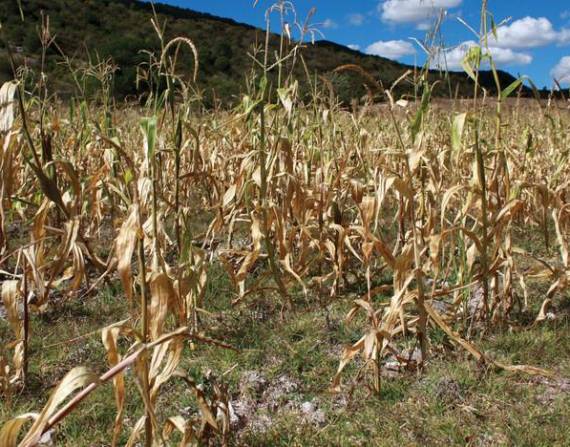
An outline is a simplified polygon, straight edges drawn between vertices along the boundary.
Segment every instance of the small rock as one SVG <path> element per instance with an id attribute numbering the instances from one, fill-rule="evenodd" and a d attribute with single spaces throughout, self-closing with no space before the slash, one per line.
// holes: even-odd
<path id="1" fill-rule="evenodd" d="M 248 418 L 254 417 L 255 411 L 255 405 L 251 401 L 241 400 L 238 400 L 229 402 L 230 420 L 230 424 L 234 427 L 242 427 L 247 424 Z"/>
<path id="2" fill-rule="evenodd" d="M 54 440 L 54 431 L 52 430 L 47 430 L 41 437 L 37 445 L 41 447 L 51 447 L 55 445 Z"/>
<path id="3" fill-rule="evenodd" d="M 325 424 L 326 420 L 325 414 L 321 409 L 317 408 L 313 402 L 305 401 L 307 402 L 302 403 L 300 409 L 301 413 L 306 417 L 309 422 L 315 425 L 321 426 Z"/>
<path id="4" fill-rule="evenodd" d="M 413 351 L 409 349 L 402 350 L 401 357 L 406 360 L 405 361 L 409 362 L 413 362 L 417 364 L 421 363 L 422 354 L 421 356 L 421 351 L 419 348 L 415 348 Z"/>
<path id="5" fill-rule="evenodd" d="M 414 349 L 404 349 L 398 356 L 391 356 L 382 364 L 381 375 L 386 378 L 399 378 L 404 370 L 413 370 L 417 368 L 421 361 L 421 351 L 418 347 Z"/>

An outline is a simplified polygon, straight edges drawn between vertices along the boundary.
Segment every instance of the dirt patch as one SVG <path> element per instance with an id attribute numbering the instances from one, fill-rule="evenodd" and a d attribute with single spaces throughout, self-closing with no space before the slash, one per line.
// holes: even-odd
<path id="1" fill-rule="evenodd" d="M 239 395 L 230 402 L 230 414 L 231 424 L 238 434 L 248 432 L 263 433 L 271 426 L 276 418 L 289 414 L 299 417 L 303 422 L 317 426 L 323 426 L 326 422 L 326 416 L 324 412 L 319 406 L 318 400 L 304 399 L 299 382 L 287 375 L 283 375 L 273 380 L 269 380 L 260 371 L 246 371 L 242 376 L 239 387 L 240 391 Z"/>
<path id="2" fill-rule="evenodd" d="M 534 381 L 544 386 L 545 388 L 544 392 L 537 396 L 537 400 L 541 403 L 547 405 L 553 403 L 557 399 L 563 396 L 566 397 L 570 396 L 570 379 L 550 379 L 539 377 Z"/>

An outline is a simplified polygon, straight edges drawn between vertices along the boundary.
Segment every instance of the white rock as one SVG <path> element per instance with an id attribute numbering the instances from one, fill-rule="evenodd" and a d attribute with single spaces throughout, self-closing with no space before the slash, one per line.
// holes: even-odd
<path id="1" fill-rule="evenodd" d="M 315 411 L 315 407 L 313 403 L 308 401 L 301 404 L 301 412 L 303 412 L 305 414 L 309 414 Z"/>
<path id="2" fill-rule="evenodd" d="M 54 442 L 53 438 L 54 434 L 53 430 L 47 430 L 41 437 L 37 445 L 41 447 L 50 447 L 55 445 Z"/>
<path id="3" fill-rule="evenodd" d="M 326 420 L 325 414 L 322 410 L 317 408 L 313 402 L 305 401 L 307 402 L 302 403 L 300 408 L 301 412 L 305 415 L 310 423 L 321 426 L 325 424 Z"/>

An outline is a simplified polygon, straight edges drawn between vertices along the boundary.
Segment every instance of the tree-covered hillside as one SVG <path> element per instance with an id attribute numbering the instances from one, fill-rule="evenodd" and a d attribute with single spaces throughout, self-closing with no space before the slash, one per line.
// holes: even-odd
<path id="1" fill-rule="evenodd" d="M 62 64 L 62 53 L 69 58 L 72 67 L 80 69 L 98 61 L 111 60 L 117 66 L 112 91 L 118 97 L 141 94 L 141 85 L 137 86 L 137 66 L 148 61 L 149 57 L 143 50 L 159 52 L 160 43 L 151 23 L 152 9 L 151 4 L 132 0 L 0 0 L 0 19 L 4 37 L 0 46 L 0 81 L 13 77 L 5 45 L 10 45 L 14 49 L 17 65 L 30 67 L 37 72 L 40 65 L 42 48 L 39 35 L 43 16 L 46 22 L 49 16 L 50 34 L 55 37 L 55 43 L 47 51 L 46 70 L 52 91 L 64 95 L 72 93 L 75 87 L 69 64 Z M 224 102 L 232 102 L 243 90 L 246 78 L 253 64 L 251 54 L 256 44 L 261 46 L 264 41 L 264 31 L 231 20 L 161 4 L 155 6 L 161 23 L 166 23 L 166 37 L 187 36 L 197 45 L 200 60 L 198 83 L 207 103 L 212 103 L 213 98 L 224 98 Z M 360 75 L 348 72 L 333 73 L 334 69 L 344 64 L 357 64 L 388 86 L 410 67 L 384 58 L 366 55 L 331 42 L 318 41 L 305 47 L 303 55 L 311 76 L 324 74 L 332 81 L 336 92 L 344 102 L 367 93 Z M 467 96 L 471 94 L 472 88 L 466 74 L 452 73 L 438 85 L 437 95 L 457 94 Z M 184 50 L 180 56 L 180 64 L 183 72 L 191 73 L 193 65 L 192 54 Z M 493 91 L 495 83 L 489 73 L 482 73 L 482 84 Z M 501 71 L 501 81 L 504 87 L 515 79 L 510 75 Z M 397 94 L 413 93 L 411 85 L 401 84 Z M 273 34 L 270 43 L 273 51 L 278 49 L 279 37 Z M 297 64 L 298 79 L 307 79 L 302 64 Z M 446 78 L 442 73 L 432 72 L 432 78 Z"/>

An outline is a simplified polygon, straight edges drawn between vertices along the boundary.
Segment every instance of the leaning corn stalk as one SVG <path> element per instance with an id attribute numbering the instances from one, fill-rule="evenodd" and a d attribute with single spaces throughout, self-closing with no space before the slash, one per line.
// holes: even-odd
<path id="1" fill-rule="evenodd" d="M 99 377 L 83 367 L 74 368 L 59 383 L 41 412 L 24 414 L 6 422 L 0 431 L 0 444 L 6 447 L 31 447 L 37 445 L 42 435 L 65 419 L 71 412 L 75 411 L 84 400 L 99 387 L 112 380 L 114 384 L 119 412 L 117 416 L 114 432 L 114 440 L 120 434 L 121 428 L 120 422 L 124 400 L 124 373 L 127 368 L 134 368 L 138 379 L 142 380 L 140 373 L 144 370 L 142 362 L 146 356 L 150 357 L 149 383 L 150 387 L 150 400 L 145 400 L 146 393 L 141 393 L 146 405 L 151 409 L 152 422 L 158 430 L 154 409 L 161 387 L 173 377 L 180 377 L 181 373 L 177 372 L 183 342 L 186 338 L 230 349 L 228 345 L 198 334 L 190 334 L 189 327 L 182 327 L 172 332 L 163 335 L 147 345 L 135 344 L 127 355 L 121 358 L 117 351 L 117 337 L 121 332 L 126 334 L 133 333 L 132 329 L 124 322 L 106 328 L 103 332 L 104 341 L 113 367 Z M 205 423 L 209 424 L 216 434 L 229 429 L 225 423 L 222 428 L 213 416 L 213 409 L 196 387 L 191 387 L 197 392 L 196 396 L 202 411 L 203 420 L 196 425 L 187 425 L 188 436 L 203 440 L 206 434 L 198 428 Z M 135 425 L 127 444 L 133 446 L 139 438 L 144 427 L 144 415 Z M 32 424 L 19 443 L 17 442 L 24 427 L 30 420 Z M 168 430 L 172 423 L 171 417 L 163 429 Z M 221 391 L 217 398 L 222 399 L 219 405 L 225 405 Z M 174 416 L 174 421 L 184 421 L 178 416 Z"/>

